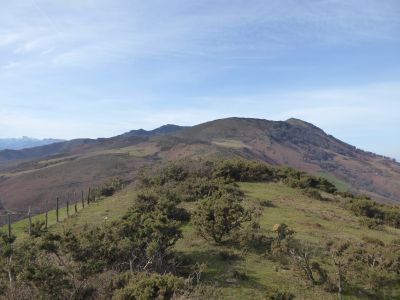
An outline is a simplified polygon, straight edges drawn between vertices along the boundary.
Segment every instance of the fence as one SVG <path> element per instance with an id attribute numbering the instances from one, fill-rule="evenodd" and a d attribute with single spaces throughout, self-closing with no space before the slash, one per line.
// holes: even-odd
<path id="1" fill-rule="evenodd" d="M 6 230 L 9 237 L 11 237 L 14 228 L 24 227 L 26 232 L 32 236 L 33 222 L 34 217 L 44 223 L 44 227 L 47 229 L 49 225 L 58 223 L 62 221 L 61 213 L 64 212 L 64 217 L 68 218 L 73 215 L 75 215 L 81 210 L 90 205 L 91 202 L 95 202 L 98 198 L 96 189 L 89 188 L 86 194 L 82 191 L 78 194 L 76 191 L 72 193 L 72 198 L 70 193 L 68 193 L 64 202 L 65 206 L 61 207 L 60 197 L 55 197 L 55 209 L 49 210 L 49 203 L 47 200 L 44 208 L 33 208 L 30 205 L 26 211 L 7 211 L 0 215 L 0 230 Z M 54 222 L 50 221 L 54 218 Z"/>

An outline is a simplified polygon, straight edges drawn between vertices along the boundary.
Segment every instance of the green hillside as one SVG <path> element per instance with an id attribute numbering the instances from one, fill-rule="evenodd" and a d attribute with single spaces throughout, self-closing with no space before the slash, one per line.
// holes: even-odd
<path id="1" fill-rule="evenodd" d="M 285 224 L 294 231 L 293 238 L 310 249 L 309 259 L 320 266 L 328 276 L 327 282 L 311 284 L 305 277 L 304 273 L 290 258 L 274 256 L 262 243 L 254 247 L 240 243 L 247 225 L 243 223 L 242 229 L 223 242 L 218 243 L 205 239 L 199 235 L 193 223 L 193 216 L 198 206 L 198 201 L 192 201 L 183 187 L 189 182 L 189 192 L 197 189 L 190 181 L 190 176 L 183 181 L 174 177 L 176 169 L 167 167 L 163 174 L 150 176 L 152 189 L 159 185 L 169 186 L 169 190 L 180 191 L 182 198 L 177 207 L 192 214 L 192 220 L 181 223 L 180 228 L 183 234 L 170 249 L 182 262 L 184 271 L 175 271 L 178 278 L 186 278 L 192 274 L 201 274 L 198 283 L 195 279 L 189 293 L 181 292 L 177 299 L 338 299 L 335 288 L 336 268 L 326 249 L 328 242 L 348 242 L 357 247 L 361 245 L 373 254 L 368 247 L 380 249 L 399 242 L 400 229 L 384 225 L 369 230 L 346 205 L 347 200 L 338 195 L 320 191 L 321 199 L 305 195 L 304 189 L 289 187 L 287 181 L 238 182 L 237 190 L 244 192 L 242 204 L 245 209 L 258 212 L 252 218 L 261 226 L 252 231 L 254 241 L 259 235 L 273 240 L 277 234 L 273 229 L 276 224 Z M 114 221 L 119 222 L 126 214 L 130 207 L 136 205 L 138 193 L 143 193 L 136 187 L 128 187 L 111 197 L 107 197 L 91 204 L 69 218 L 65 218 L 65 210 L 60 213 L 65 219 L 60 223 L 55 225 L 55 215 L 52 211 L 49 216 L 50 232 L 62 234 L 70 230 L 78 235 L 84 233 L 88 228 L 113 226 Z M 346 281 L 344 292 L 345 299 L 400 299 L 400 288 L 398 275 L 378 274 L 378 267 L 362 270 L 347 270 Z M 13 224 L 13 233 L 18 237 L 17 245 L 28 239 L 26 232 L 27 219 Z M 125 296 L 114 296 L 118 299 L 136 299 L 125 297 L 128 291 L 124 290 Z M 102 298 L 100 294 L 95 294 L 93 299 Z M 36 216 L 34 220 L 41 220 L 44 216 Z M 220 168 L 216 173 L 227 170 Z M 151 296 L 139 299 L 152 299 Z M 186 172 L 178 168 L 179 172 Z M 379 288 L 372 283 L 376 282 Z M 97 283 L 92 283 L 95 288 Z"/>

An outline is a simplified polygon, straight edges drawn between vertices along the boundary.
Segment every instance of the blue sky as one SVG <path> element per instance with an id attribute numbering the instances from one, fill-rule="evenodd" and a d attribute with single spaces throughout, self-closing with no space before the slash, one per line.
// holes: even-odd
<path id="1" fill-rule="evenodd" d="M 193 0 L 75 0 L 65 1 L 43 0 L 3 1 L 0 6 L 0 137 L 32 136 L 65 138 L 111 136 L 133 129 L 141 128 L 150 129 L 168 123 L 191 125 L 218 118 L 237 116 L 282 120 L 295 117 L 311 122 L 337 137 L 358 147 L 400 159 L 400 2 L 396 0 Z"/>

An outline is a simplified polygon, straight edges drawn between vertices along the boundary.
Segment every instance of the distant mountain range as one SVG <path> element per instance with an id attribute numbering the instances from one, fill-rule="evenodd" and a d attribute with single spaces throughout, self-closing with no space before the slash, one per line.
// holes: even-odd
<path id="1" fill-rule="evenodd" d="M 65 140 L 57 139 L 37 139 L 25 136 L 21 138 L 14 138 L 0 139 L 0 150 L 6 150 L 4 149 L 14 150 L 18 150 L 22 149 L 36 147 L 51 144 L 59 142 L 63 142 Z"/>
<path id="2" fill-rule="evenodd" d="M 140 167 L 153 165 L 159 162 L 190 158 L 210 158 L 221 157 L 228 158 L 239 157 L 266 162 L 272 165 L 287 165 L 314 174 L 325 177 L 334 182 L 342 189 L 360 193 L 365 193 L 378 200 L 400 202 L 400 164 L 393 159 L 358 149 L 335 138 L 312 124 L 296 119 L 290 119 L 286 121 L 274 121 L 246 118 L 229 118 L 213 121 L 190 127 L 183 127 L 175 125 L 166 125 L 151 131 L 135 130 L 111 138 L 91 139 L 79 139 L 21 150 L 0 150 L 0 186 L 1 204 L 8 209 L 21 209 L 29 205 L 40 206 L 47 200 L 52 202 L 57 195 L 66 195 L 67 192 L 85 190 L 90 186 L 101 184 L 109 178 L 115 176 L 130 181 L 134 180 Z"/>

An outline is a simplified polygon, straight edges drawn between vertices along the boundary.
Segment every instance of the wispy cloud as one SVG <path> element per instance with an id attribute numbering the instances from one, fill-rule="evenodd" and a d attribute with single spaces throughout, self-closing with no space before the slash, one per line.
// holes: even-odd
<path id="1" fill-rule="evenodd" d="M 11 2 L 0 11 L 0 24 L 3 29 L 0 33 L 0 47 L 10 50 L 9 55 L 3 55 L 3 60 L 40 60 L 45 66 L 72 64 L 76 66 L 89 62 L 103 63 L 129 57 L 142 57 L 158 55 L 215 56 L 239 58 L 271 56 L 284 49 L 291 49 L 307 43 L 316 44 L 354 44 L 372 40 L 399 40 L 400 20 L 400 4 L 396 1 L 379 2 L 370 0 L 364 1 L 355 0 L 343 1 L 300 1 L 286 0 L 264 1 L 256 0 L 250 5 L 245 1 L 175 1 L 124 1 L 116 3 L 112 1 L 83 1 L 53 2 L 42 0 L 31 0 L 23 2 Z"/>

